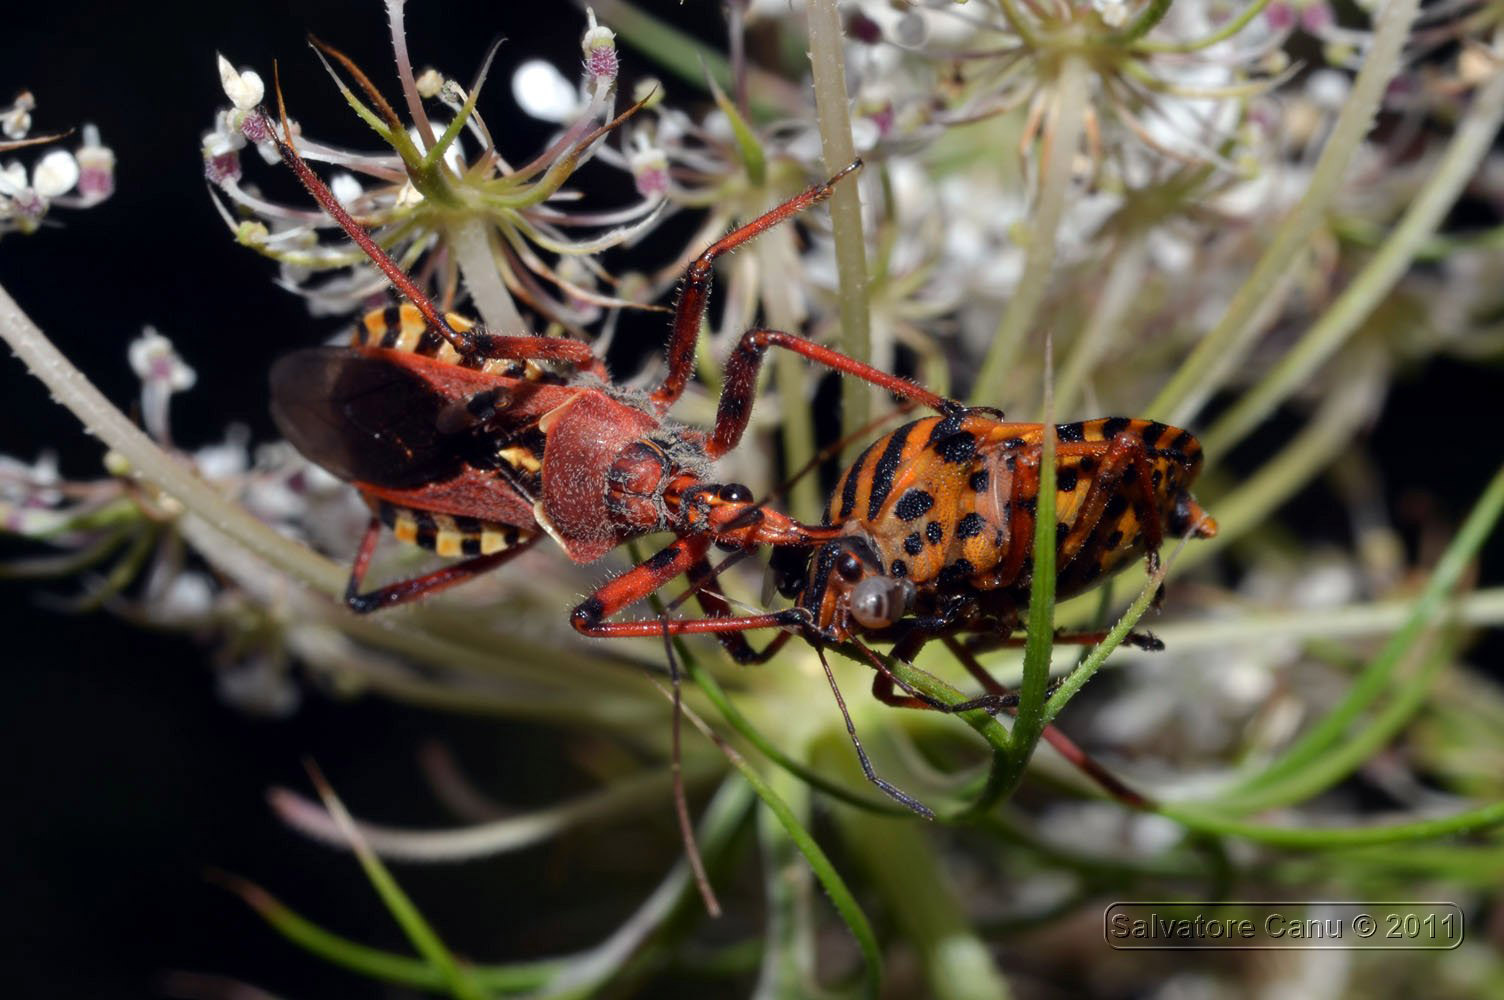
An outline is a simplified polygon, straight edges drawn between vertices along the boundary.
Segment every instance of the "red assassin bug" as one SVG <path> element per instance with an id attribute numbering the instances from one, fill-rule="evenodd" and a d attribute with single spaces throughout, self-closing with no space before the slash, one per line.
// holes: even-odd
<path id="1" fill-rule="evenodd" d="M 629 539 L 662 530 L 680 534 L 680 541 L 606 585 L 577 608 L 571 620 L 580 631 L 594 635 L 595 623 L 704 562 L 712 543 L 742 549 L 764 544 L 802 546 L 838 537 L 839 529 L 805 525 L 755 503 L 745 485 L 708 482 L 709 463 L 737 445 L 750 417 L 758 369 L 768 347 L 776 346 L 934 406 L 943 401 L 920 387 L 788 333 L 757 328 L 744 334 L 727 367 L 715 428 L 708 433 L 673 423 L 664 415 L 687 386 L 716 258 L 829 195 L 833 185 L 858 168 L 859 162 L 727 235 L 703 252 L 686 271 L 669 338 L 669 370 L 659 388 L 645 394 L 613 386 L 586 344 L 557 338 L 495 335 L 447 318 L 349 216 L 267 118 L 265 123 L 284 159 L 317 200 L 409 300 L 410 306 L 368 316 L 351 346 L 304 349 L 278 360 L 271 377 L 273 417 L 294 446 L 326 469 L 356 484 L 375 512 L 352 571 L 346 601 L 362 613 L 415 599 L 495 568 L 547 533 L 577 562 L 590 563 Z M 471 557 L 430 574 L 363 593 L 359 588 L 385 520 L 401 536 L 429 549 Z M 574 373 L 556 376 L 528 364 L 537 360 L 564 364 Z"/>
<path id="2" fill-rule="evenodd" d="M 998 411 L 952 405 L 937 416 L 913 421 L 874 441 L 840 478 L 828 502 L 823 523 L 840 529 L 840 537 L 810 549 L 783 550 L 781 589 L 796 605 L 784 611 L 752 616 L 603 626 L 611 636 L 738 631 L 776 626 L 786 629 L 751 660 L 768 659 L 797 631 L 816 646 L 854 644 L 875 668 L 873 695 L 888 705 L 954 712 L 982 709 L 996 713 L 1017 703 L 974 659 L 975 649 L 1011 643 L 1029 599 L 1044 425 L 1006 422 Z M 1116 417 L 1056 425 L 1057 598 L 1081 593 L 1143 553 L 1154 571 L 1165 534 L 1212 538 L 1217 525 L 1188 491 L 1202 463 L 1201 447 L 1191 433 L 1153 421 Z M 988 692 L 955 705 L 937 701 L 906 684 L 862 640 L 892 643 L 892 655 L 910 664 L 927 642 L 939 638 Z M 866 776 L 886 793 L 926 816 L 930 811 L 874 774 L 827 664 L 825 668 Z M 1051 742 L 1115 795 L 1128 801 L 1143 801 L 1085 758 L 1065 738 L 1050 734 Z M 1060 642 L 1100 642 L 1102 633 L 1060 634 Z M 1149 649 L 1163 648 L 1151 635 L 1133 635 L 1129 640 Z M 974 637 L 967 646 L 957 636 Z"/>
<path id="3" fill-rule="evenodd" d="M 709 463 L 737 445 L 748 423 L 762 358 L 773 345 L 933 407 L 952 405 L 917 385 L 785 332 L 756 328 L 743 335 L 727 366 L 715 426 L 709 433 L 680 426 L 665 417 L 691 378 L 695 348 L 717 258 L 826 197 L 861 161 L 728 234 L 703 252 L 686 270 L 671 326 L 666 376 L 656 389 L 646 394 L 614 386 L 587 345 L 557 338 L 497 335 L 449 319 L 348 214 L 293 148 L 284 111 L 282 135 L 264 112 L 259 121 L 305 188 L 406 298 L 411 308 L 369 317 L 350 347 L 298 351 L 278 361 L 271 375 L 273 417 L 284 434 L 306 457 L 356 485 L 374 513 L 354 561 L 344 600 L 354 611 L 367 612 L 416 599 L 498 567 L 548 533 L 575 562 L 590 563 L 629 539 L 664 530 L 680 536 L 672 545 L 604 586 L 574 609 L 570 622 L 585 635 L 610 634 L 602 620 L 687 572 L 693 581 L 714 575 L 705 557 L 713 544 L 744 550 L 760 545 L 807 546 L 838 537 L 839 528 L 808 526 L 755 503 L 747 486 L 708 482 Z M 364 593 L 360 588 L 385 522 L 401 537 L 444 554 L 465 554 L 465 561 Z M 754 655 L 739 632 L 728 631 L 720 638 L 738 660 Z M 730 614 L 721 597 L 703 591 L 698 599 L 709 616 Z M 676 781 L 677 804 L 692 863 L 696 863 L 682 791 Z M 573 370 L 556 376 L 529 363 L 552 362 Z M 711 910 L 716 909 L 701 872 L 697 872 Z M 674 713 L 675 760 L 680 730 Z"/>

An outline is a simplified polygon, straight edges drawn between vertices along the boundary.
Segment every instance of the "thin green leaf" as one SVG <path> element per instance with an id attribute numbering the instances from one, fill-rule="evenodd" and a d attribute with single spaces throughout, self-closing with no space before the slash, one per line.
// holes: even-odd
<path id="1" fill-rule="evenodd" d="M 853 936 L 863 957 L 863 993 L 874 999 L 879 995 L 882 971 L 882 955 L 871 926 L 843 879 L 822 849 L 785 801 L 740 754 L 699 718 L 687 706 L 684 713 L 702 733 L 719 747 L 778 821 L 798 849 L 825 890 L 838 914 Z"/>
<path id="2" fill-rule="evenodd" d="M 1228 794 L 1231 800 L 1274 784 L 1298 772 L 1326 754 L 1344 737 L 1350 726 L 1365 709 L 1385 693 L 1395 668 L 1424 632 L 1433 625 L 1445 605 L 1447 597 L 1504 512 L 1504 466 L 1499 468 L 1455 537 L 1444 552 L 1405 624 L 1393 635 L 1353 685 L 1341 702 L 1319 723 L 1297 740 L 1278 760 Z"/>
<path id="3" fill-rule="evenodd" d="M 463 1000 L 483 1000 L 485 994 L 472 977 L 469 970 L 462 970 L 453 956 L 380 860 L 361 836 L 353 820 L 315 765 L 310 761 L 307 766 L 326 809 L 339 825 L 356 854 L 368 879 L 414 947 L 438 973 L 446 989 L 454 996 Z"/>

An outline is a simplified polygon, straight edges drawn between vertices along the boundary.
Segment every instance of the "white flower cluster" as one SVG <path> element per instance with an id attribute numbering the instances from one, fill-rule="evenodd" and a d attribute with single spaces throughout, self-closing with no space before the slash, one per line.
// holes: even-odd
<path id="1" fill-rule="evenodd" d="M 29 234 L 37 230 L 52 207 L 87 208 L 105 200 L 113 193 L 115 156 L 102 142 L 98 129 L 91 123 L 82 127 L 82 144 L 73 151 L 54 148 L 44 152 L 29 168 L 18 159 L 7 160 L 0 167 L 0 237 L 10 232 Z M 6 108 L 0 108 L 0 153 L 56 142 L 63 136 L 30 136 L 35 99 L 31 92 L 22 92 Z"/>

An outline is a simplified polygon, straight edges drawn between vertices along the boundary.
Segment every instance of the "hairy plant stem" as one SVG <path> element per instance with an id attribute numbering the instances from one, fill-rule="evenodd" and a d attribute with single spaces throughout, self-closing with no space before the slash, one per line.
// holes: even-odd
<path id="1" fill-rule="evenodd" d="M 1054 265 L 1059 231 L 1072 181 L 1075 157 L 1082 137 L 1088 100 L 1087 81 L 1090 68 L 1085 60 L 1073 54 L 1061 58 L 1050 114 L 1042 142 L 1040 187 L 1030 226 L 1024 268 L 1015 292 L 1004 312 L 971 393 L 972 403 L 992 406 L 1005 397 L 1006 384 L 1018 354 L 1033 327 L 1046 294 Z"/>
<path id="2" fill-rule="evenodd" d="M 851 132 L 844 64 L 844 37 L 835 0 L 811 0 L 807 14 L 817 118 L 826 173 L 831 176 L 851 163 L 857 155 Z M 841 349 L 849 356 L 866 362 L 871 356 L 867 269 L 859 189 L 854 181 L 837 186 L 830 201 L 839 288 L 839 314 L 842 332 Z M 871 407 L 872 388 L 856 379 L 842 380 L 843 423 L 848 429 L 866 424 Z"/>
<path id="3" fill-rule="evenodd" d="M 336 593 L 343 588 L 346 573 L 338 566 L 264 524 L 203 479 L 185 461 L 165 451 L 111 404 L 75 366 L 55 347 L 0 286 L 0 336 L 61 404 L 75 414 L 90 432 L 128 461 L 138 475 L 190 510 L 224 536 L 245 547 L 267 563 L 324 593 Z"/>
<path id="4" fill-rule="evenodd" d="M 1402 49 L 1418 7 L 1418 0 L 1392 0 L 1379 11 L 1373 42 L 1312 173 L 1303 196 L 1279 228 L 1257 265 L 1232 299 L 1224 315 L 1145 410 L 1145 416 L 1184 426 L 1242 362 L 1267 319 L 1272 317 L 1295 275 L 1307 259 L 1304 251 L 1312 234 L 1319 226 L 1348 169 L 1353 155 L 1372 126 L 1381 98 L 1403 64 Z"/>

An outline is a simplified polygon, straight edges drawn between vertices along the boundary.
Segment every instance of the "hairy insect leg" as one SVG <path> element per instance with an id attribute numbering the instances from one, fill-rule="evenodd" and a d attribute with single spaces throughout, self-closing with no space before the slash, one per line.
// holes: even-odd
<path id="1" fill-rule="evenodd" d="M 372 517 L 354 560 L 344 596 L 344 603 L 353 611 L 364 614 L 410 602 L 474 578 L 500 566 L 527 549 L 542 536 L 537 534 L 520 538 L 512 547 L 490 554 L 470 558 L 417 577 L 393 583 L 363 594 L 360 589 L 382 532 L 381 520 Z"/>
<path id="2" fill-rule="evenodd" d="M 708 302 L 715 260 L 802 211 L 830 197 L 836 184 L 863 165 L 858 159 L 824 182 L 816 185 L 729 233 L 708 248 L 686 269 L 674 315 L 668 349 L 668 370 L 663 382 L 651 395 L 652 402 L 660 412 L 666 410 L 680 397 L 692 374 L 700 325 Z"/>
<path id="3" fill-rule="evenodd" d="M 733 632 L 806 625 L 808 613 L 798 608 L 752 616 L 629 622 L 607 622 L 608 618 L 660 588 L 679 575 L 687 573 L 704 558 L 712 542 L 710 535 L 695 535 L 679 539 L 629 571 L 609 581 L 573 609 L 570 623 L 582 634 L 596 638 L 653 637 L 666 631 L 671 635 Z"/>
<path id="4" fill-rule="evenodd" d="M 789 350 L 837 372 L 867 381 L 903 398 L 943 413 L 964 411 L 963 404 L 940 396 L 907 379 L 903 379 L 791 333 L 757 327 L 744 333 L 727 361 L 714 429 L 707 443 L 706 452 L 711 459 L 720 457 L 737 445 L 750 419 L 758 374 L 768 347 L 778 347 Z"/>
<path id="5" fill-rule="evenodd" d="M 604 366 L 586 343 L 560 338 L 495 335 L 478 330 L 461 332 L 454 329 L 441 310 L 348 212 L 296 150 L 283 113 L 284 131 L 281 135 L 269 116 L 262 112 L 260 121 L 278 149 L 280 156 L 319 205 L 365 253 L 398 291 L 420 311 L 431 327 L 462 355 L 489 359 L 552 361 L 571 365 L 602 377 L 607 376 Z M 280 111 L 281 97 L 279 89 L 278 98 Z"/>

